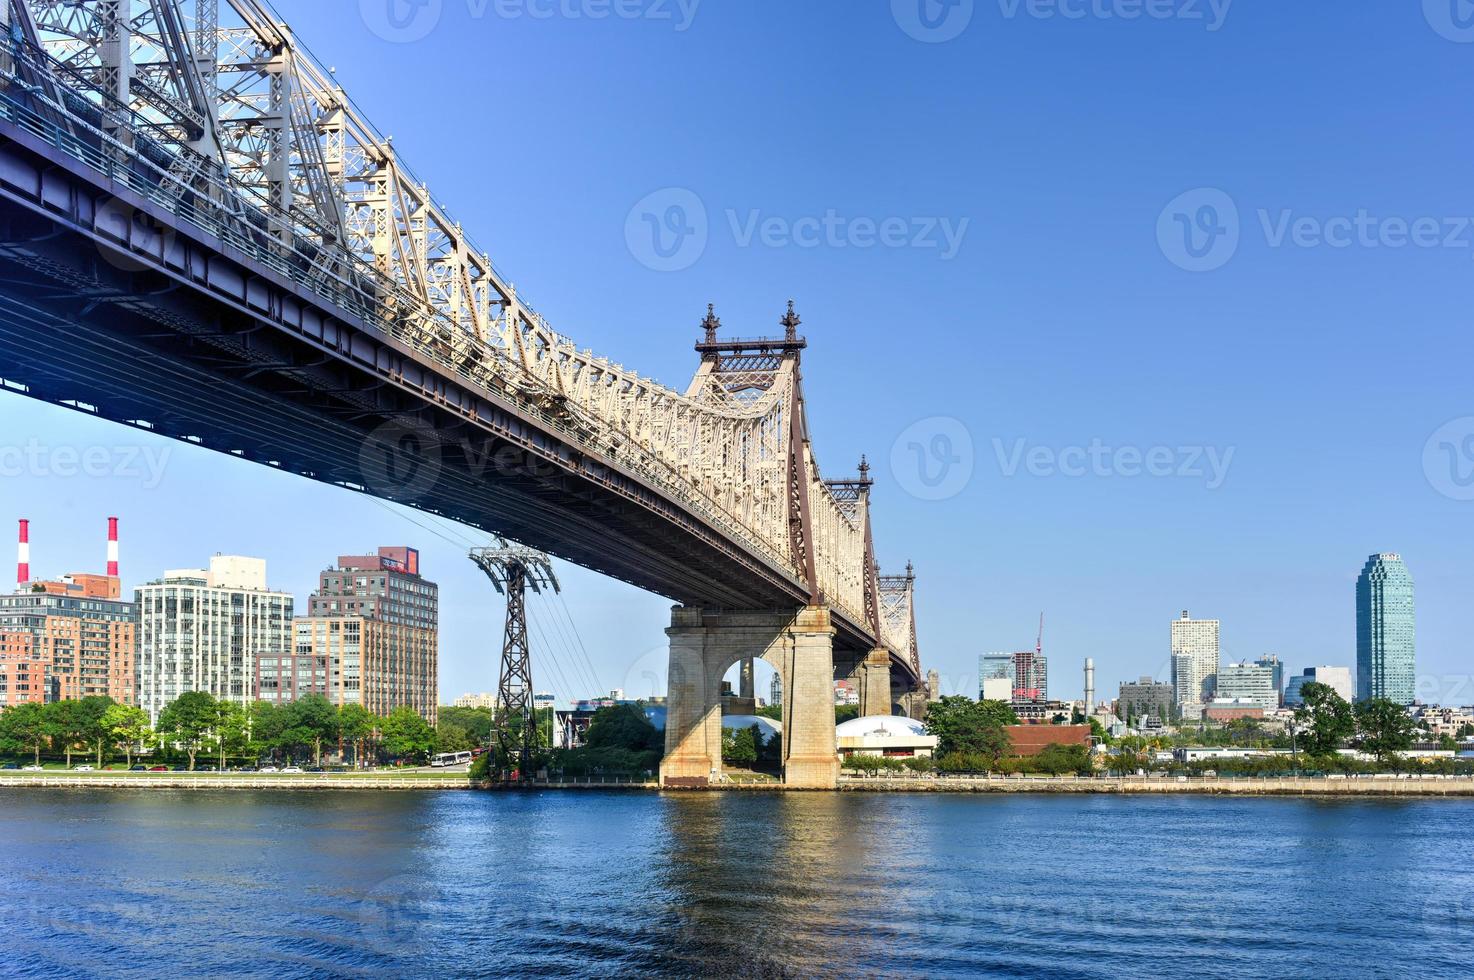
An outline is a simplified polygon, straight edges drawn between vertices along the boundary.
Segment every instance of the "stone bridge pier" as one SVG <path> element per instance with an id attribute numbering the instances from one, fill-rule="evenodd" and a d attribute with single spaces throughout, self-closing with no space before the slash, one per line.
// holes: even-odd
<path id="1" fill-rule="evenodd" d="M 782 682 L 783 776 L 786 786 L 831 789 L 837 785 L 839 766 L 836 745 L 833 687 L 833 628 L 827 606 L 808 606 L 795 612 L 716 610 L 677 606 L 672 610 L 665 748 L 660 770 L 661 786 L 700 787 L 717 780 L 721 773 L 721 688 L 724 675 L 734 663 L 755 658 L 764 659 L 777 670 Z"/>

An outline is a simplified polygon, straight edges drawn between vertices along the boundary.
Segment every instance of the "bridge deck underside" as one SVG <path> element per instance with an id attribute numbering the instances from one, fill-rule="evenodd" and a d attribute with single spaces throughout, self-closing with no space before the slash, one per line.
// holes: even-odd
<path id="1" fill-rule="evenodd" d="M 801 609 L 808 598 L 800 581 L 607 458 L 600 460 L 510 402 L 449 377 L 412 351 L 193 228 L 114 187 L 100 187 L 82 167 L 0 123 L 0 378 L 25 386 L 29 395 L 127 423 L 321 481 L 353 487 L 510 537 L 681 603 L 735 609 Z M 114 195 L 169 229 L 168 262 L 120 249 L 97 230 L 96 209 Z M 863 626 L 836 614 L 836 647 L 861 652 L 875 642 Z M 398 471 L 386 473 L 378 456 L 403 435 L 419 440 L 420 452 L 391 461 Z M 903 657 L 892 655 L 893 675 L 910 687 L 917 680 Z"/>

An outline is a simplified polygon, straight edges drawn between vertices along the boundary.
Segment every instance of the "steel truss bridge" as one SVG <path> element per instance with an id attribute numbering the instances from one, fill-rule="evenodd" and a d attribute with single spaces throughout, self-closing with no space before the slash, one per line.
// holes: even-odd
<path id="1" fill-rule="evenodd" d="M 695 379 L 682 393 L 578 347 L 534 312 L 268 5 L 249 0 L 0 0 L 0 382 L 9 389 L 308 477 L 374 494 L 500 534 L 688 605 L 737 609 L 828 606 L 843 650 L 890 652 L 892 684 L 913 691 L 921 682 L 913 613 L 914 575 L 881 576 L 875 559 L 868 471 L 840 481 L 823 479 L 811 445 L 800 368 L 805 343 L 791 302 L 777 337 L 725 339 L 708 309 Z"/>

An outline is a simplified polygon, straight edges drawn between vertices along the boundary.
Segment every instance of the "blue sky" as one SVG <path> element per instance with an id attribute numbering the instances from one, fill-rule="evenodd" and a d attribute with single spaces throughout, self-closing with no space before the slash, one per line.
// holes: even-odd
<path id="1" fill-rule="evenodd" d="M 855 2 L 588 0 L 439 0 L 390 24 L 382 0 L 281 0 L 280 11 L 536 307 L 580 343 L 681 388 L 694 368 L 697 325 L 708 301 L 741 336 L 771 331 L 790 296 L 804 318 L 809 419 L 826 475 L 843 475 L 865 452 L 877 463 L 876 530 L 882 566 L 917 563 L 922 654 L 950 691 L 973 693 L 979 652 L 1032 646 L 1041 609 L 1054 694 L 1078 695 L 1082 659 L 1094 656 L 1101 693 L 1138 674 L 1166 675 L 1169 620 L 1182 609 L 1221 620 L 1225 659 L 1279 652 L 1291 666 L 1354 661 L 1353 579 L 1370 552 L 1402 552 L 1417 585 L 1419 673 L 1429 700 L 1474 702 L 1469 636 L 1474 635 L 1474 503 L 1465 482 L 1474 468 L 1474 342 L 1466 324 L 1474 292 L 1474 235 L 1465 116 L 1474 84 L 1474 37 L 1439 2 L 1394 4 L 1093 0 L 1062 5 L 991 0 L 928 9 L 938 30 L 921 28 L 914 0 Z M 101 566 L 103 517 L 123 517 L 126 584 L 222 551 L 266 556 L 273 583 L 303 598 L 334 555 L 391 543 L 417 544 L 442 591 L 442 693 L 494 687 L 502 605 L 462 553 L 473 534 L 363 498 L 5 394 L 0 446 L 140 447 L 169 454 L 163 476 L 64 477 L 31 465 L 0 480 L 0 517 L 31 517 L 37 573 Z M 603 687 L 639 688 L 662 670 L 666 602 L 570 569 L 566 595 Z M 672 200 L 705 217 L 706 236 L 664 272 L 641 236 Z M 588 687 L 551 678 L 560 697 Z M 895 240 L 874 241 L 889 218 Z"/>

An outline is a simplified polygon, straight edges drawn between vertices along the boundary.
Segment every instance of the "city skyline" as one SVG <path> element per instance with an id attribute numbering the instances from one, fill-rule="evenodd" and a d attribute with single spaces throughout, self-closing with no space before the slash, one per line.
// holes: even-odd
<path id="1" fill-rule="evenodd" d="M 599 637 L 595 636 L 588 641 L 594 673 L 582 672 L 583 682 L 569 681 L 570 667 L 535 658 L 534 667 L 538 672 L 538 687 L 555 691 L 560 701 L 571 701 L 599 695 L 617 687 L 628 687 L 639 696 L 664 693 L 664 672 L 651 665 L 651 659 L 664 657 L 664 646 L 657 641 L 634 656 L 624 660 L 600 655 Z M 31 540 L 28 548 L 33 568 L 30 574 L 33 579 L 54 578 L 68 574 L 88 574 L 86 556 L 77 561 L 56 561 L 49 552 L 51 544 L 58 544 L 44 522 L 33 518 L 15 518 L 29 520 Z M 442 640 L 440 659 L 442 677 L 437 689 L 439 704 L 448 704 L 460 693 L 492 686 L 499 649 L 490 648 L 484 669 L 489 675 L 478 674 L 475 662 L 450 663 L 451 675 L 445 677 L 446 655 Z M 398 536 L 404 540 L 422 534 L 432 541 L 429 552 L 438 556 L 443 554 L 437 542 L 447 548 L 454 548 L 446 540 L 447 536 L 458 532 L 464 535 L 475 533 L 419 512 L 400 513 L 393 505 L 381 504 L 376 507 L 393 523 L 395 519 L 405 526 Z M 134 545 L 130 534 L 133 522 L 125 518 L 122 548 L 122 578 L 124 595 L 132 595 L 132 581 L 140 585 L 160 581 L 168 569 L 140 570 L 134 566 Z M 972 669 L 965 674 L 947 669 L 942 672 L 942 694 L 967 693 L 977 697 L 981 686 L 982 662 L 987 654 L 963 653 L 959 660 L 971 661 Z M 1257 662 L 1266 657 L 1281 656 L 1281 680 L 1288 683 L 1301 660 L 1308 666 L 1314 659 L 1263 651 L 1232 654 L 1220 651 L 1220 665 L 1235 662 Z M 1170 648 L 1160 673 L 1144 675 L 1127 660 L 1123 675 L 1106 675 L 1097 662 L 1097 675 L 1104 678 L 1098 688 L 1149 676 L 1156 680 L 1172 682 Z M 1426 703 L 1474 703 L 1474 688 L 1461 700 L 1457 679 L 1444 689 L 1452 691 L 1452 697 L 1417 697 Z M 305 615 L 313 590 L 312 586 L 303 587 L 294 582 L 284 591 L 302 602 L 297 615 Z M 1051 692 L 1051 697 L 1078 700 L 1083 694 L 1083 683 L 1078 692 L 1068 679 L 1057 685 L 1061 690 Z M 69 523 L 63 527 L 65 546 L 70 547 L 88 537 L 86 528 L 75 528 Z M 479 619 L 493 623 L 495 628 L 500 629 L 500 606 L 494 605 L 489 609 L 479 610 Z M 1349 665 L 1354 676 L 1356 665 L 1355 649 L 1340 656 L 1339 661 L 1326 660 L 1322 662 Z M 313 566 L 312 574 L 315 580 L 326 570 L 332 570 L 334 563 L 309 560 L 305 563 Z M 575 577 L 587 576 L 600 581 L 592 572 L 559 562 L 559 567 Z M 770 684 L 773 675 L 767 665 L 758 661 L 759 683 Z M 666 606 L 656 597 L 650 615 L 658 620 Z M 305 564 L 299 556 L 282 559 L 299 568 Z M 604 607 L 608 615 L 618 618 L 619 605 Z M 579 595 L 569 599 L 571 610 L 576 611 L 581 604 Z M 934 662 L 948 663 L 951 659 L 944 651 Z M 92 547 L 96 557 L 105 554 L 94 540 Z M 1154 658 L 1148 656 L 1140 659 L 1140 665 L 1149 665 Z M 442 619 L 440 627 L 443 632 L 450 624 Z M 282 554 L 277 548 L 258 550 Z M 605 683 L 615 677 L 625 683 Z M 1174 625 L 1182 621 L 1180 614 L 1172 620 Z M 473 595 L 467 605 L 474 607 L 476 599 Z M 93 564 L 99 567 L 104 562 L 99 557 Z M 1075 672 L 1069 671 L 1063 677 L 1074 678 Z M 1051 654 L 1047 645 L 1044 656 L 1047 660 Z M 1001 654 L 1011 660 L 1014 653 Z M 365 501 L 361 495 L 354 495 L 356 500 Z M 612 665 L 613 671 L 600 669 Z M 473 575 L 469 577 L 473 584 L 477 581 Z M 1350 614 L 1354 626 L 1354 608 Z M 616 673 L 622 665 L 625 673 Z M 492 595 L 494 603 L 502 600 Z M 577 624 L 582 632 L 584 624 Z M 118 553 L 115 546 L 111 553 Z"/>

